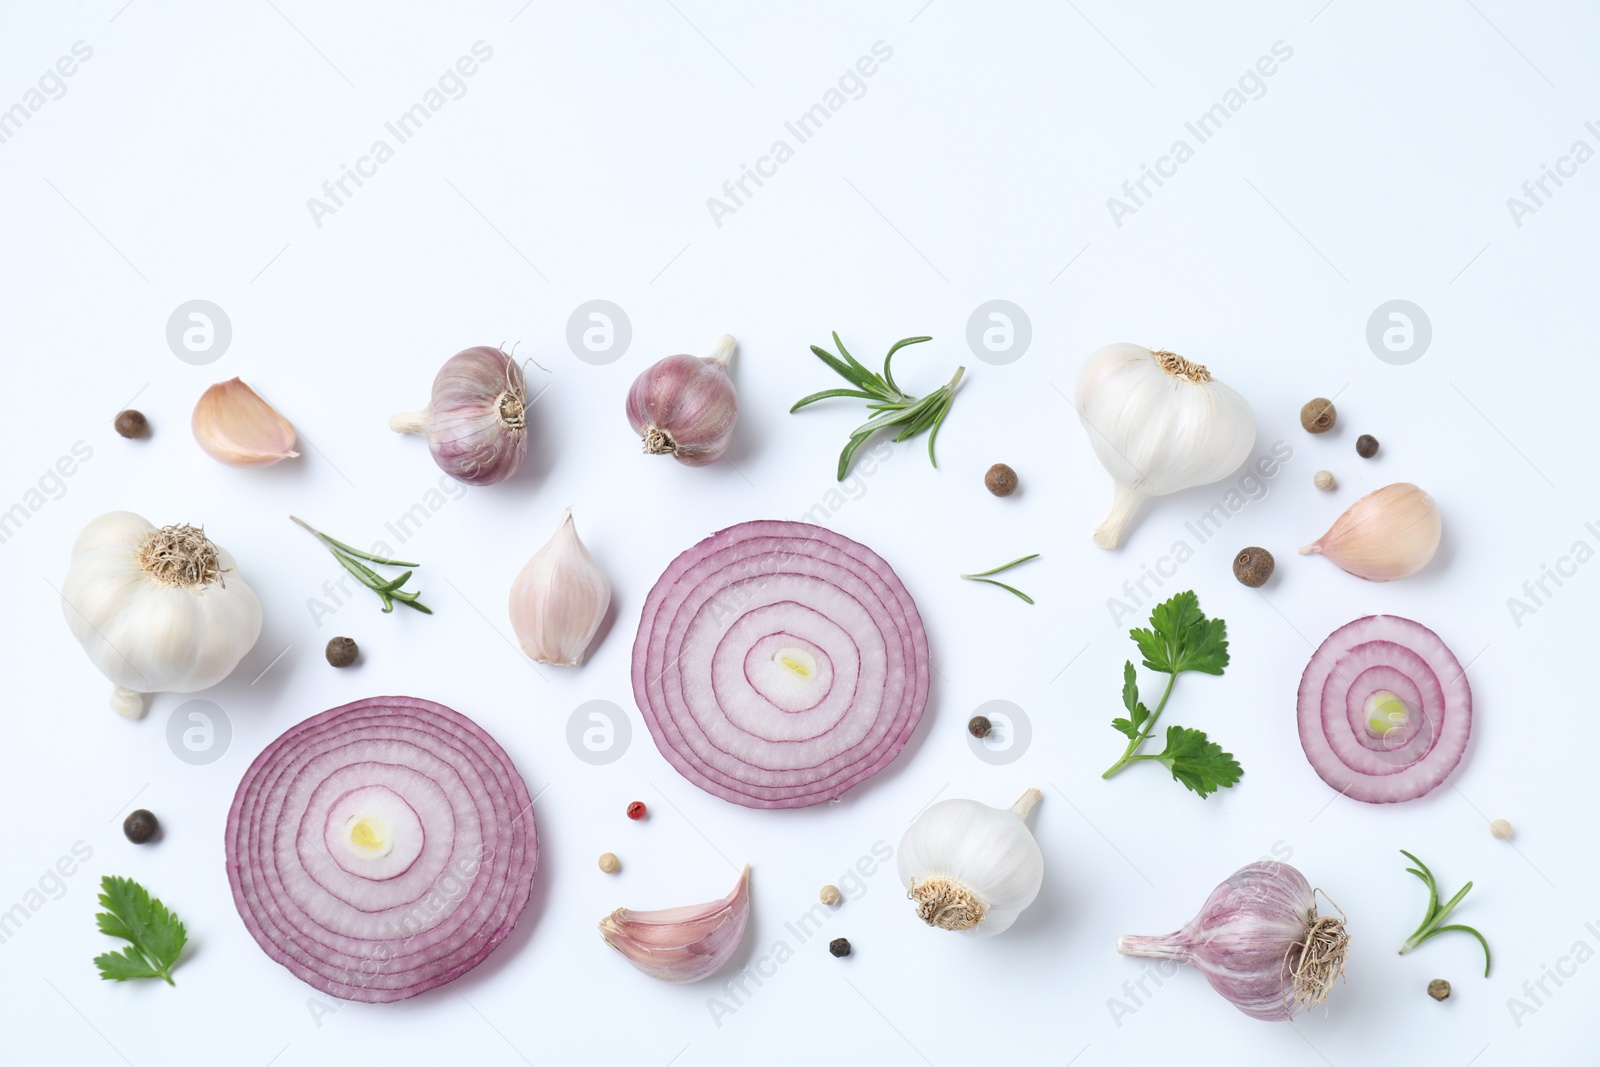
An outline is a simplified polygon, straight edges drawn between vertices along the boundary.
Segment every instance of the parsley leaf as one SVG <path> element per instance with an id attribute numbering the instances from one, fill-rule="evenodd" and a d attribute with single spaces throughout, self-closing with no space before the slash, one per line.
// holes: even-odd
<path id="1" fill-rule="evenodd" d="M 1242 769 L 1232 755 L 1213 742 L 1202 731 L 1178 726 L 1170 726 L 1167 731 L 1167 746 L 1157 759 L 1171 770 L 1173 777 L 1203 798 L 1220 788 L 1230 787 L 1238 782 L 1242 776 Z"/>
<path id="2" fill-rule="evenodd" d="M 1138 700 L 1137 681 L 1132 661 L 1125 663 L 1123 695 L 1124 704 L 1130 712 L 1131 718 L 1117 718 L 1112 721 L 1112 726 L 1131 740 L 1138 740 L 1141 727 L 1150 715 L 1148 708 Z"/>
<path id="3" fill-rule="evenodd" d="M 102 979 L 120 981 L 143 978 L 160 978 L 173 985 L 170 973 L 187 940 L 185 927 L 161 902 L 132 880 L 115 876 L 104 876 L 98 903 L 107 910 L 96 915 L 98 928 L 107 935 L 129 941 L 131 946 L 116 952 L 108 952 L 94 958 Z"/>
<path id="4" fill-rule="evenodd" d="M 1221 675 L 1230 661 L 1225 621 L 1207 618 L 1201 611 L 1194 591 L 1181 592 L 1152 609 L 1149 627 L 1130 630 L 1130 636 L 1140 650 L 1144 668 L 1171 676 L 1153 712 L 1139 701 L 1136 671 L 1131 661 L 1124 664 L 1122 702 L 1130 715 L 1114 719 L 1111 725 L 1130 740 L 1122 757 L 1102 775 L 1108 779 L 1134 760 L 1157 760 L 1170 769 L 1175 779 L 1203 798 L 1240 780 L 1243 771 L 1233 757 L 1198 730 L 1174 726 L 1167 728 L 1167 748 L 1159 755 L 1138 753 L 1171 696 L 1177 676 L 1185 671 Z"/>

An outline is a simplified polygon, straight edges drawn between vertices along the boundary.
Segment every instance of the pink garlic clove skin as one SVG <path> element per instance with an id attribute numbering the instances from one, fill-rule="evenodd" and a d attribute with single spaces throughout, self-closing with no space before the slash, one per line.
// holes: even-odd
<path id="1" fill-rule="evenodd" d="M 1411 483 L 1394 483 L 1365 495 L 1350 506 L 1320 539 L 1299 549 L 1301 555 L 1320 554 L 1350 574 L 1375 583 L 1405 578 L 1423 569 L 1435 556 L 1442 536 L 1442 521 L 1436 504 L 1427 493 Z"/>
<path id="2" fill-rule="evenodd" d="M 749 869 L 747 865 L 733 891 L 725 898 L 704 904 L 649 911 L 634 911 L 621 907 L 600 921 L 602 937 L 644 974 L 668 982 L 694 982 L 710 976 L 727 963 L 742 941 L 749 917 Z"/>
<path id="3" fill-rule="evenodd" d="M 420 412 L 395 415 L 389 423 L 395 431 L 425 435 L 435 463 L 455 480 L 474 486 L 493 485 L 514 475 L 526 459 L 528 444 L 526 429 L 526 385 L 521 366 L 501 350 L 481 345 L 461 351 L 446 362 L 434 380 L 429 407 Z"/>
<path id="4" fill-rule="evenodd" d="M 1130 956 L 1176 960 L 1199 968 L 1213 988 L 1249 1017 L 1269 1021 L 1290 1020 L 1310 1006 L 1292 993 L 1291 977 L 1300 956 L 1292 948 L 1305 942 L 1316 909 L 1312 887 L 1295 867 L 1276 861 L 1259 861 L 1238 870 L 1212 892 L 1197 916 L 1181 929 L 1163 937 L 1125 936 L 1117 938 L 1117 951 Z"/>
<path id="5" fill-rule="evenodd" d="M 738 412 L 737 395 L 727 369 L 737 343 L 725 334 L 710 357 L 675 355 L 661 360 L 640 374 L 630 388 L 625 409 L 631 426 L 644 440 L 644 452 L 655 455 L 671 455 L 679 462 L 692 467 L 706 466 L 721 457 L 730 443 Z"/>

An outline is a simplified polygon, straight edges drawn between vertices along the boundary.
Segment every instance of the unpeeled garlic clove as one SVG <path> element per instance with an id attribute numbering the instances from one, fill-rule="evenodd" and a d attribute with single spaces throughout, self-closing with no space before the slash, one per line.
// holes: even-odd
<path id="1" fill-rule="evenodd" d="M 523 651 L 538 663 L 573 666 L 580 665 L 609 608 L 611 591 L 606 575 L 578 537 L 570 508 L 567 508 L 555 536 L 528 561 L 514 582 L 510 594 L 510 619 Z"/>
<path id="2" fill-rule="evenodd" d="M 628 959 L 639 971 L 663 981 L 692 982 L 710 976 L 727 962 L 742 941 L 749 915 L 749 869 L 746 865 L 733 891 L 722 899 L 703 904 L 652 911 L 635 911 L 621 907 L 600 921 L 599 928 L 605 941 Z"/>
<path id="3" fill-rule="evenodd" d="M 1422 569 L 1435 555 L 1441 538 L 1442 524 L 1438 508 L 1427 493 L 1411 483 L 1394 483 L 1368 494 L 1351 505 L 1320 539 L 1300 549 L 1300 554 L 1321 554 L 1350 574 L 1371 581 L 1380 582 L 1406 577 Z"/>
<path id="4" fill-rule="evenodd" d="M 294 426 L 238 377 L 212 386 L 203 393 L 196 405 L 192 417 L 192 430 L 197 441 L 206 453 L 224 464 L 239 467 L 265 466 L 300 454 L 292 449 L 297 439 Z"/>

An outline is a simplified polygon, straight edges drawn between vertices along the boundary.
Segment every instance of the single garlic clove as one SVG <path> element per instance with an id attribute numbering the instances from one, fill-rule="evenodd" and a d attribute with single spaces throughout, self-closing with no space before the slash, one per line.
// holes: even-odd
<path id="1" fill-rule="evenodd" d="M 1435 555 L 1443 532 L 1438 507 L 1427 493 L 1411 483 L 1394 483 L 1368 494 L 1351 505 L 1322 537 L 1299 550 L 1301 555 L 1321 554 L 1350 574 L 1370 581 L 1381 582 L 1406 577 L 1420 571 Z"/>
<path id="2" fill-rule="evenodd" d="M 621 907 L 600 921 L 599 926 L 603 939 L 645 974 L 664 981 L 693 982 L 709 976 L 722 967 L 739 947 L 747 925 L 749 912 L 749 869 L 746 865 L 733 891 L 722 899 L 702 904 L 652 911 L 635 911 Z"/>
<path id="3" fill-rule="evenodd" d="M 511 589 L 509 606 L 512 625 L 523 651 L 537 662 L 565 666 L 580 665 L 609 608 L 611 592 L 607 576 L 578 537 L 570 508 L 567 508 L 555 536 L 522 568 Z"/>
<path id="4" fill-rule="evenodd" d="M 198 400 L 192 416 L 192 430 L 197 441 L 206 453 L 224 464 L 239 467 L 266 466 L 300 454 L 292 449 L 297 439 L 294 428 L 285 418 L 237 377 L 209 387 Z"/>

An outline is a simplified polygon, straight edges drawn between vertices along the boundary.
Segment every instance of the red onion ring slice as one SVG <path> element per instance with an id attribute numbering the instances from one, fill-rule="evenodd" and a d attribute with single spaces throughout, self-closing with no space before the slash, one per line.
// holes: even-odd
<path id="1" fill-rule="evenodd" d="M 1298 725 L 1301 742 L 1310 764 L 1327 784 L 1352 798 L 1370 803 L 1401 802 L 1423 796 L 1441 784 L 1461 761 L 1471 732 L 1472 694 L 1463 668 L 1443 640 L 1429 628 L 1404 617 L 1384 615 L 1359 618 L 1333 632 L 1314 653 L 1303 674 L 1298 693 Z M 1404 709 L 1382 734 L 1368 728 L 1368 700 L 1386 692 Z"/>
<path id="2" fill-rule="evenodd" d="M 409 697 L 379 697 L 344 705 L 300 722 L 267 746 L 246 771 L 229 812 L 225 836 L 229 881 L 242 921 L 266 953 L 306 983 L 334 996 L 364 1002 L 391 1002 L 417 995 L 470 971 L 508 936 L 527 903 L 538 860 L 537 836 L 527 788 L 502 748 L 474 722 L 442 705 Z"/>
<path id="3" fill-rule="evenodd" d="M 682 553 L 668 566 L 646 599 L 634 648 L 633 685 L 637 702 L 660 751 L 684 777 L 713 795 L 753 808 L 789 808 L 828 802 L 878 772 L 900 752 L 920 721 L 929 694 L 929 657 L 925 631 L 914 602 L 890 566 L 869 548 L 824 528 L 797 522 L 752 521 L 722 530 Z"/>

